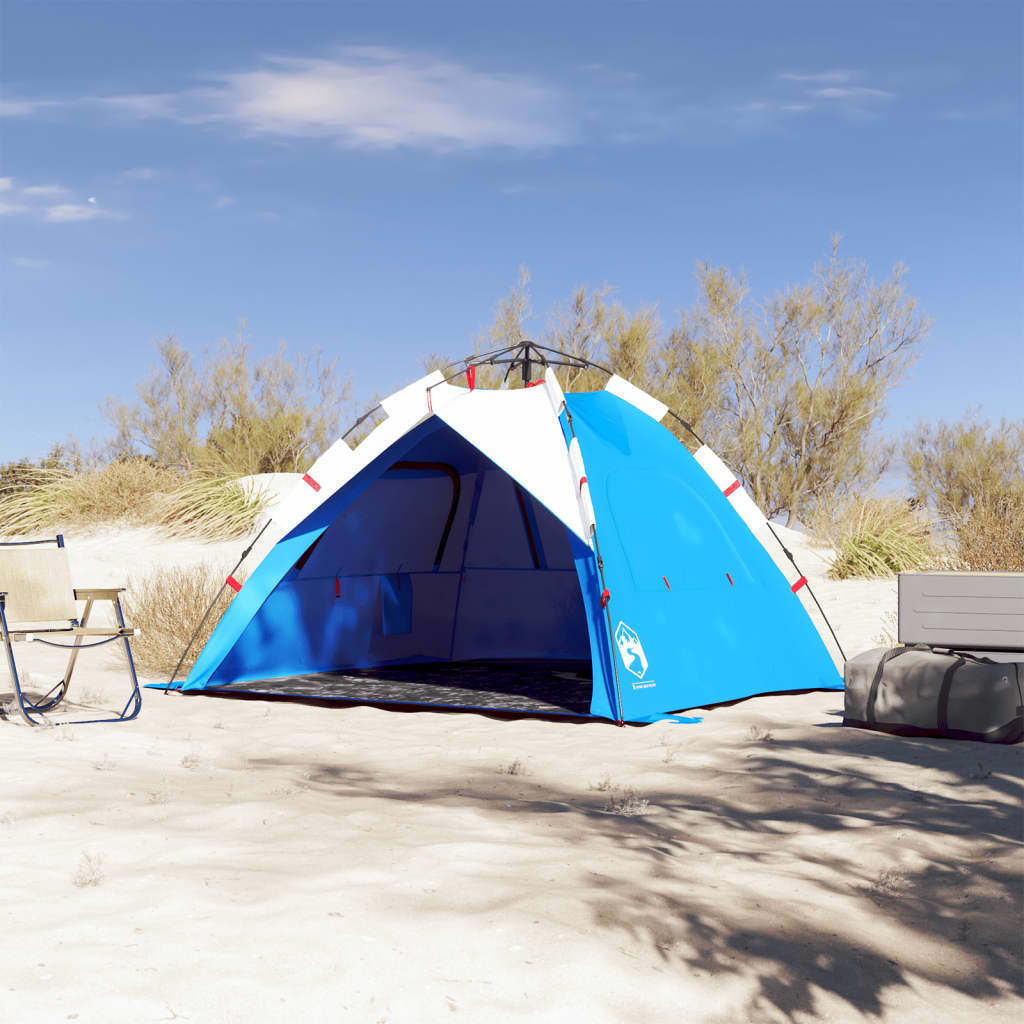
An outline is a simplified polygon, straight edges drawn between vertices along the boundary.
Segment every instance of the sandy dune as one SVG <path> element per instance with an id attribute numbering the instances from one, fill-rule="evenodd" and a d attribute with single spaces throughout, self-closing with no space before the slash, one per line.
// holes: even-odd
<path id="1" fill-rule="evenodd" d="M 0 962 L 0 1020 L 17 1022 L 485 1021 L 1010 1021 L 1024 1013 L 1021 953 L 1021 747 L 900 739 L 840 727 L 841 694 L 760 698 L 706 712 L 702 724 L 635 727 L 437 712 L 307 706 L 145 692 L 143 715 L 131 725 L 36 729 L 0 722 L 4 752 L 0 793 Z M 69 542 L 77 584 L 111 583 L 160 564 L 206 561 L 229 568 L 242 545 L 188 544 L 139 530 Z M 823 561 L 805 546 L 796 553 L 851 651 L 871 645 L 894 606 L 894 584 L 822 582 Z M 111 704 L 123 688 L 120 655 L 103 651 L 82 658 L 74 694 L 79 704 Z M 36 682 L 60 673 L 57 652 L 21 648 Z"/>

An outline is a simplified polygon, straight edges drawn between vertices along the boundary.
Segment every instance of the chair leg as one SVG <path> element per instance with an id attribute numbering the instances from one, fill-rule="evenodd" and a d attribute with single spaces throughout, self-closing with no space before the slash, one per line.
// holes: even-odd
<path id="1" fill-rule="evenodd" d="M 32 727 L 40 724 L 31 717 L 35 707 L 22 692 L 13 650 L 13 644 L 8 629 L 3 604 L 0 602 L 0 629 L 6 653 L 9 668 L 19 712 L 27 723 Z"/>
<path id="2" fill-rule="evenodd" d="M 26 722 L 33 727 L 46 722 L 42 713 L 56 707 L 66 696 L 79 651 L 81 637 L 76 637 L 64 677 L 53 689 L 61 688 L 58 696 L 45 703 L 35 703 L 23 693 L 14 657 L 12 641 L 9 633 L 2 603 L 0 603 L 0 631 L 5 648 L 19 711 Z M 127 634 L 123 638 L 132 688 L 129 698 L 120 712 L 112 717 L 79 721 L 55 723 L 72 725 L 110 722 L 129 721 L 137 717 L 141 710 L 141 693 Z M 122 630 L 127 628 L 119 599 L 115 597 L 113 601 L 118 624 Z M 88 600 L 82 622 L 83 626 L 87 623 L 93 602 Z M 32 715 L 39 715 L 38 722 Z"/>
<path id="3" fill-rule="evenodd" d="M 50 711 L 59 705 L 67 694 L 78 656 L 82 637 L 76 637 L 67 665 L 64 676 L 57 685 L 60 689 L 56 697 L 45 704 L 37 704 L 35 708 L 39 711 Z M 87 627 L 94 603 L 93 599 L 87 599 L 80 626 Z"/>
<path id="4" fill-rule="evenodd" d="M 134 719 L 141 710 L 141 694 L 129 642 L 129 638 L 126 634 L 123 639 L 132 687 L 132 691 L 127 702 L 124 707 L 118 720 L 128 721 Z M 118 624 L 123 629 L 127 628 L 124 617 L 119 597 L 115 595 L 114 600 Z"/>

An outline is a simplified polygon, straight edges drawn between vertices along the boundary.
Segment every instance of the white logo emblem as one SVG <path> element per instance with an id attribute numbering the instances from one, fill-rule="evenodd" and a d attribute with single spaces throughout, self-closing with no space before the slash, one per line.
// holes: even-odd
<path id="1" fill-rule="evenodd" d="M 643 679 L 649 665 L 638 634 L 621 620 L 615 632 L 615 641 L 625 668 L 638 678 Z"/>

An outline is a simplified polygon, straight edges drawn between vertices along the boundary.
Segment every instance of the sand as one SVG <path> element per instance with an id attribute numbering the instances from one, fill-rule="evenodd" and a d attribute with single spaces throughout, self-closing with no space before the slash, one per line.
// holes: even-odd
<path id="1" fill-rule="evenodd" d="M 1021 948 L 1022 747 L 890 737 L 841 727 L 842 696 L 834 693 L 759 698 L 705 712 L 702 724 L 631 727 L 449 712 L 335 708 L 145 693 L 142 715 L 132 724 L 31 729 L 14 720 L 0 725 L 4 761 L 0 767 L 0 1020 L 49 1022 L 458 1021 L 1011 1021 L 1024 1013 Z M 68 540 L 76 586 L 112 584 L 161 565 L 203 561 L 229 570 L 242 545 L 169 541 L 146 529 Z M 824 556 L 790 535 L 798 559 L 833 618 L 848 654 L 872 645 L 896 607 L 894 583 L 823 581 Z M 122 656 L 104 649 L 82 657 L 72 694 L 78 706 L 108 704 L 126 692 Z M 18 650 L 36 681 L 60 674 L 58 653 L 21 646 Z"/>

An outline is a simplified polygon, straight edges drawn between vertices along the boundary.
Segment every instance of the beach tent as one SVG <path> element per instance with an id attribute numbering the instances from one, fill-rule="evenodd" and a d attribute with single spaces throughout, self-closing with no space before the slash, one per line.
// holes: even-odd
<path id="1" fill-rule="evenodd" d="M 239 688 L 284 694 L 307 692 L 296 681 L 406 666 L 505 664 L 547 665 L 557 686 L 559 666 L 590 663 L 590 714 L 618 721 L 652 721 L 669 712 L 772 691 L 842 687 L 836 667 L 799 597 L 806 580 L 786 578 L 760 540 L 766 520 L 729 470 L 705 445 L 693 455 L 660 423 L 667 407 L 614 374 L 602 392 L 564 394 L 550 366 L 525 388 L 495 390 L 476 387 L 472 364 L 453 382 L 437 370 L 379 403 L 384 419 L 354 448 L 343 438 L 321 456 L 277 510 L 261 540 L 263 554 L 243 585 L 229 577 L 228 584 L 238 591 L 184 683 L 169 684 L 187 691 Z"/>

